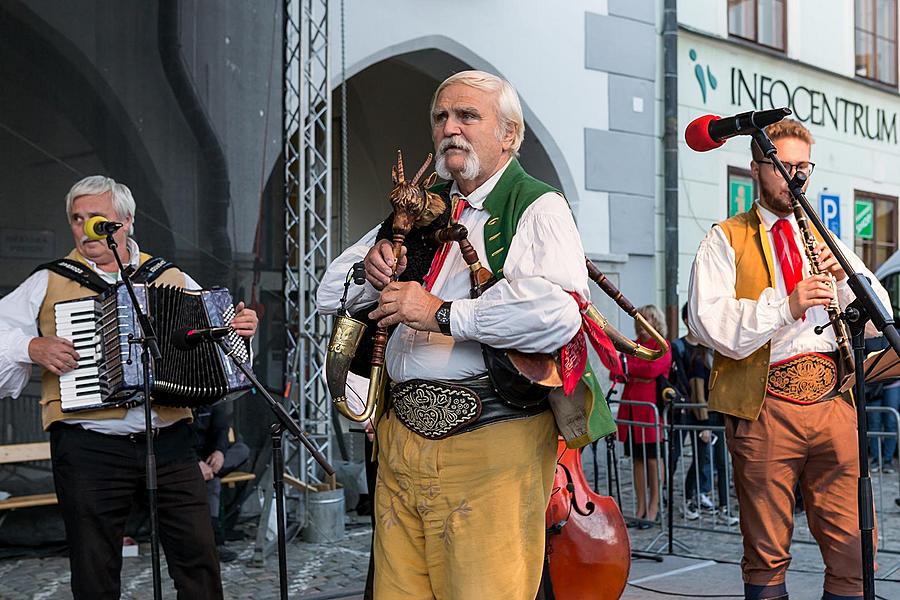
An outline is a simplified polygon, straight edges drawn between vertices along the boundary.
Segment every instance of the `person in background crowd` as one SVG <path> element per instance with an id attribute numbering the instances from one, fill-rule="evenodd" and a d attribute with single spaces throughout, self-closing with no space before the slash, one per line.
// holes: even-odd
<path id="1" fill-rule="evenodd" d="M 618 419 L 635 422 L 641 425 L 620 424 L 618 428 L 618 439 L 624 443 L 626 455 L 632 457 L 633 475 L 637 508 L 635 515 L 639 522 L 638 527 L 642 529 L 650 527 L 650 522 L 657 521 L 659 508 L 660 476 L 660 461 L 663 449 L 662 420 L 658 410 L 657 385 L 656 378 L 660 375 L 667 375 L 670 371 L 672 360 L 671 349 L 667 349 L 666 354 L 654 361 L 632 358 L 628 360 L 622 399 L 629 402 L 624 402 L 619 406 Z M 637 310 L 655 330 L 665 337 L 666 333 L 665 318 L 656 306 L 646 304 Z M 659 344 L 645 331 L 636 325 L 637 342 L 646 347 L 658 350 Z"/>

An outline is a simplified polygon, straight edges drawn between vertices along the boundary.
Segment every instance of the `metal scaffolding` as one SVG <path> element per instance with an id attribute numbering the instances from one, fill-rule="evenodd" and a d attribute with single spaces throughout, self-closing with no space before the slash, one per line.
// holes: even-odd
<path id="1" fill-rule="evenodd" d="M 331 460 L 332 454 L 331 401 L 325 384 L 324 365 L 328 340 L 328 320 L 316 312 L 315 293 L 331 259 L 331 227 L 332 205 L 331 177 L 332 135 L 331 126 L 332 100 L 330 78 L 328 25 L 328 0 L 284 0 L 284 80 L 283 114 L 285 197 L 285 249 L 284 298 L 286 315 L 285 376 L 292 392 L 288 395 L 291 411 L 316 447 Z M 297 476 L 306 483 L 319 483 L 321 472 L 306 450 L 290 441 L 285 446 L 285 456 L 298 471 Z"/>

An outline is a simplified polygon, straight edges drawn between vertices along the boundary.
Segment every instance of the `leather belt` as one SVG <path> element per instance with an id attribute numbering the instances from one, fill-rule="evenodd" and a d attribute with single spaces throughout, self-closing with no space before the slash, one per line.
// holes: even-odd
<path id="1" fill-rule="evenodd" d="M 837 353 L 804 353 L 770 364 L 767 385 L 767 393 L 771 396 L 798 404 L 806 405 L 832 399 L 838 394 L 839 381 L 837 365 Z"/>
<path id="2" fill-rule="evenodd" d="M 548 407 L 546 402 L 536 407 L 525 409 L 512 406 L 503 401 L 496 393 L 487 374 L 452 382 L 440 380 L 414 379 L 390 385 L 390 402 L 395 414 L 408 429 L 425 438 L 435 440 L 470 431 L 501 421 L 525 418 L 544 412 Z"/>

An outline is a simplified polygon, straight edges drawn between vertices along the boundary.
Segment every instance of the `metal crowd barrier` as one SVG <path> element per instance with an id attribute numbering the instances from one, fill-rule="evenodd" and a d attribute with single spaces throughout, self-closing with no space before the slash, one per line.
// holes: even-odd
<path id="1" fill-rule="evenodd" d="M 739 510 L 733 486 L 733 469 L 726 445 L 724 425 L 708 425 L 696 423 L 677 414 L 674 424 L 670 422 L 668 409 L 662 416 L 655 406 L 645 402 L 618 400 L 619 405 L 639 406 L 652 410 L 653 422 L 645 422 L 616 418 L 616 424 L 629 426 L 629 433 L 635 430 L 650 432 L 662 427 L 662 438 L 651 444 L 637 447 L 637 457 L 626 455 L 623 441 L 619 440 L 607 451 L 606 474 L 618 472 L 618 489 L 610 485 L 606 491 L 618 499 L 624 516 L 633 527 L 652 528 L 659 532 L 644 550 L 659 552 L 668 545 L 671 530 L 671 544 L 690 549 L 678 540 L 677 530 L 715 533 L 740 536 L 738 524 Z M 896 530 L 900 520 L 895 499 L 900 497 L 900 464 L 894 462 L 895 473 L 884 473 L 881 448 L 886 438 L 893 438 L 900 448 L 900 432 L 868 431 L 868 440 L 879 449 L 878 456 L 869 456 L 880 468 L 872 476 L 877 523 L 879 552 L 900 553 L 900 537 Z M 654 494 L 660 499 L 656 519 L 638 518 L 638 485 L 648 488 L 644 497 L 650 497 L 650 481 L 658 481 Z M 796 513 L 793 542 L 815 544 L 806 524 L 805 514 Z M 900 413 L 891 407 L 869 406 L 867 413 L 883 413 L 900 423 Z M 709 408 L 701 404 L 679 404 L 674 408 L 683 414 L 689 414 L 692 409 Z M 656 478 L 651 478 L 651 466 L 648 460 L 654 454 L 665 459 L 655 461 Z M 667 521 L 667 502 L 671 492 L 672 522 Z M 670 462 L 669 440 L 674 441 L 674 462 Z M 634 458 L 640 458 L 639 469 L 635 470 Z M 593 463 L 599 464 L 596 454 Z"/>

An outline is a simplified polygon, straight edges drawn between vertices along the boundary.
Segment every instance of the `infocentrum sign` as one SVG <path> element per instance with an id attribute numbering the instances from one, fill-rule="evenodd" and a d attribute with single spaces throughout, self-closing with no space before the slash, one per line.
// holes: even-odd
<path id="1" fill-rule="evenodd" d="M 787 106 L 794 112 L 794 117 L 801 122 L 830 127 L 837 131 L 873 140 L 897 144 L 897 113 L 849 99 L 837 94 L 831 94 L 802 85 L 796 85 L 779 78 L 755 72 L 748 72 L 738 67 L 731 67 L 731 104 L 735 106 L 752 106 L 755 111 Z"/>

